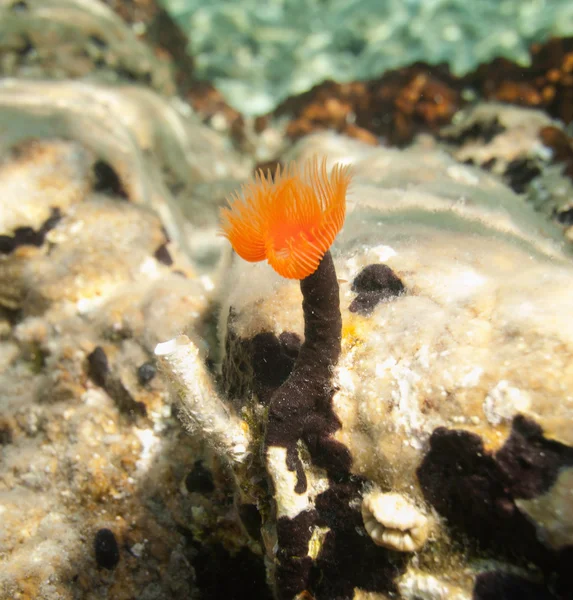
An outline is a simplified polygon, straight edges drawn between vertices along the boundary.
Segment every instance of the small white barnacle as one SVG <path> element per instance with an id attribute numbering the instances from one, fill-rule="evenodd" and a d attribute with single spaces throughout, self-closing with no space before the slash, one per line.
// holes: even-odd
<path id="1" fill-rule="evenodd" d="M 429 532 L 429 521 L 422 511 L 401 494 L 397 493 L 383 493 L 378 490 L 374 490 L 364 495 L 361 507 L 362 516 L 365 529 L 375 544 L 397 551 L 406 552 L 412 552 L 421 548 L 426 542 Z"/>

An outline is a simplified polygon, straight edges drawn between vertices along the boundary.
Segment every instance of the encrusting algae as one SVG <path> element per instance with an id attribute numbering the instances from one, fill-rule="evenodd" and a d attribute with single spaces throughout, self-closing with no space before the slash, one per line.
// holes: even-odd
<path id="1" fill-rule="evenodd" d="M 229 208 L 221 209 L 222 233 L 228 239 L 239 256 L 250 263 L 267 259 L 270 265 L 284 278 L 303 279 L 316 271 L 320 261 L 331 245 L 344 222 L 346 210 L 346 194 L 350 179 L 349 166 L 335 165 L 329 177 L 325 158 L 320 163 L 315 157 L 301 168 L 295 162 L 282 169 L 278 167 L 273 177 L 259 171 L 252 182 L 243 186 L 241 193 L 229 198 Z"/>

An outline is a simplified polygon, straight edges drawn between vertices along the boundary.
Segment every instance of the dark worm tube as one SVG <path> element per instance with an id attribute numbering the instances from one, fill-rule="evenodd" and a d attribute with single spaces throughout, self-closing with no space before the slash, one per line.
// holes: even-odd
<path id="1" fill-rule="evenodd" d="M 306 481 L 297 457 L 296 446 L 299 439 L 305 442 L 310 452 L 313 463 L 328 470 L 347 470 L 350 458 L 347 451 L 342 452 L 339 443 L 334 446 L 329 436 L 341 426 L 332 409 L 332 398 L 334 391 L 332 384 L 332 370 L 338 360 L 341 350 L 341 333 L 342 323 L 340 311 L 339 288 L 331 255 L 328 251 L 322 259 L 317 270 L 300 283 L 302 293 L 305 328 L 305 338 L 292 372 L 287 380 L 272 396 L 269 409 L 265 441 L 267 446 L 279 446 L 287 449 L 290 462 L 289 468 L 296 469 L 299 476 L 298 488 L 306 489 Z"/>
<path id="2" fill-rule="evenodd" d="M 297 473 L 296 493 L 301 494 L 308 488 L 304 467 L 299 457 L 297 444 L 302 441 L 308 450 L 313 465 L 325 469 L 331 480 L 349 472 L 351 461 L 347 448 L 330 437 L 341 425 L 332 408 L 332 399 L 335 390 L 332 383 L 332 371 L 340 356 L 342 320 L 340 311 L 339 288 L 331 253 L 327 251 L 315 272 L 301 281 L 305 330 L 305 338 L 292 372 L 284 384 L 273 394 L 270 403 L 266 430 L 265 447 L 275 446 L 287 448 L 287 468 Z M 278 545 L 276 583 L 279 598 L 292 598 L 307 587 L 312 561 L 306 554 L 313 527 L 317 523 L 318 513 L 313 509 L 301 513 L 294 518 L 280 517 L 277 522 L 277 537 Z"/>

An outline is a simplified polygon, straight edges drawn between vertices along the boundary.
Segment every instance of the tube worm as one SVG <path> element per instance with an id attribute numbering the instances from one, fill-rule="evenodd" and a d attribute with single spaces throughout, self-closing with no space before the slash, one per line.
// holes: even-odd
<path id="1" fill-rule="evenodd" d="M 344 221 L 346 191 L 351 178 L 347 167 L 335 166 L 329 177 L 324 160 L 319 164 L 315 158 L 301 169 L 295 165 L 277 171 L 273 178 L 259 174 L 253 183 L 244 187 L 241 195 L 230 200 L 230 207 L 222 210 L 223 233 L 241 257 L 252 262 L 266 259 L 281 276 L 300 280 L 303 304 L 305 338 L 290 376 L 271 396 L 264 443 L 266 468 L 273 485 L 277 519 L 274 564 L 275 590 L 279 598 L 292 598 L 306 590 L 313 559 L 308 551 L 313 533 L 318 531 L 318 514 L 312 503 L 313 495 L 307 479 L 307 471 L 326 470 L 329 480 L 349 471 L 351 460 L 348 450 L 330 436 L 341 426 L 332 408 L 332 371 L 341 353 L 341 318 L 338 281 L 329 248 Z M 301 452 L 308 454 L 311 465 L 304 464 Z"/>

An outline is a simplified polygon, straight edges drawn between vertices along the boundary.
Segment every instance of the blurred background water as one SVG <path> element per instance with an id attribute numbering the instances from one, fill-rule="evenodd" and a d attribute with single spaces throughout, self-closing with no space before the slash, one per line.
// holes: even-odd
<path id="1" fill-rule="evenodd" d="M 247 116 L 266 113 L 288 96 L 306 91 L 319 82 L 329 79 L 340 82 L 377 77 L 390 69 L 422 61 L 431 64 L 447 63 L 455 75 L 463 75 L 495 57 L 506 57 L 524 65 L 528 64 L 530 43 L 573 34 L 573 2 L 567 0 L 330 0 L 162 0 L 163 4 L 189 36 L 190 50 L 195 59 L 197 77 L 212 81 L 231 105 Z"/>

